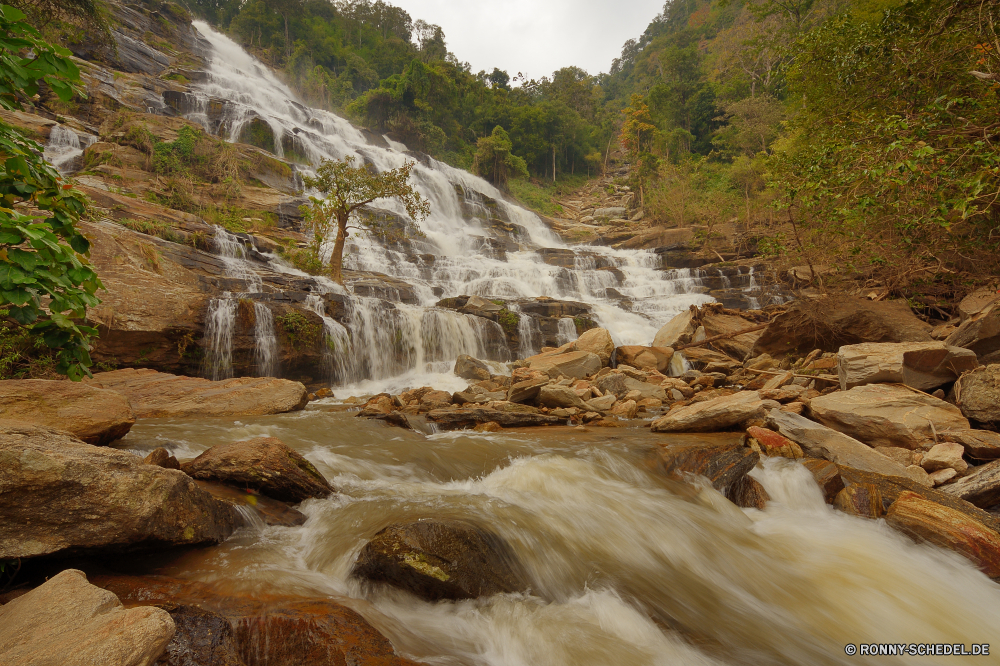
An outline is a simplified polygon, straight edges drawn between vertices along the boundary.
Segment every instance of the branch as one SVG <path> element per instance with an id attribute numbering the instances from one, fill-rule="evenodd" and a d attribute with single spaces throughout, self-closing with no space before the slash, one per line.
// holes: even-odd
<path id="1" fill-rule="evenodd" d="M 713 336 L 697 342 L 684 344 L 674 347 L 674 351 L 680 351 L 684 349 L 702 346 L 717 341 L 734 337 L 766 328 L 771 322 L 760 324 L 752 327 L 733 332 Z"/>

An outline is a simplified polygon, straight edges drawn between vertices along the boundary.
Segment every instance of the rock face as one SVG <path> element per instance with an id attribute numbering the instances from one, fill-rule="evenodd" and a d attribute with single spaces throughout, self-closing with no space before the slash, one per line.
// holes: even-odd
<path id="1" fill-rule="evenodd" d="M 649 464 L 665 475 L 682 479 L 685 473 L 703 476 L 718 490 L 723 491 L 744 478 L 760 459 L 759 455 L 748 447 L 738 442 L 730 444 L 715 445 L 709 444 L 675 445 L 656 446 Z"/>
<path id="2" fill-rule="evenodd" d="M 522 591 L 527 587 L 521 576 L 513 552 L 497 535 L 475 525 L 457 520 L 418 520 L 407 523 L 392 525 L 380 531 L 363 548 L 354 567 L 353 575 L 376 582 L 381 582 L 409 591 L 426 600 L 453 599 L 469 599 L 501 593 Z"/>
<path id="3" fill-rule="evenodd" d="M 0 607 L 0 663 L 21 666 L 47 666 L 55 664 L 106 666 L 151 666 L 164 651 L 175 632 L 174 622 L 166 611 L 148 606 L 125 609 L 114 594 L 89 584 L 83 572 L 68 568 L 33 590 Z"/>
<path id="4" fill-rule="evenodd" d="M 304 385 L 298 382 L 267 377 L 247 377 L 216 381 L 192 377 L 182 377 L 150 370 L 125 369 L 96 374 L 84 382 L 93 387 L 110 389 L 126 396 L 137 418 L 170 418 L 196 416 L 242 416 L 276 414 L 302 409 L 308 403 L 308 394 Z"/>
<path id="5" fill-rule="evenodd" d="M 971 420 L 986 424 L 1000 424 L 1000 364 L 994 364 L 978 368 L 962 376 L 954 386 L 954 396 L 957 404 L 965 416 Z"/>
<path id="6" fill-rule="evenodd" d="M 673 350 L 669 348 L 634 346 L 623 346 L 617 348 L 616 353 L 617 363 L 624 364 L 643 370 L 655 370 L 664 374 L 668 372 L 671 359 L 673 355 Z"/>
<path id="7" fill-rule="evenodd" d="M 940 342 L 915 342 L 911 343 L 866 343 L 841 346 L 837 356 L 837 367 L 842 392 L 859 385 L 874 383 L 902 383 L 920 390 L 930 390 L 954 381 L 964 372 L 976 368 L 979 363 L 974 352 L 957 347 L 950 347 Z"/>
<path id="8" fill-rule="evenodd" d="M 232 533 L 239 521 L 233 509 L 207 495 L 184 473 L 146 464 L 130 453 L 88 445 L 59 431 L 39 427 L 0 425 L 0 514 L 0 559 L 24 558 L 58 553 L 113 552 L 221 542 Z"/>
<path id="9" fill-rule="evenodd" d="M 947 345 L 961 347 L 972 350 L 981 358 L 1000 350 L 1000 302 L 995 302 L 964 320 L 957 330 L 956 330 L 944 340 Z"/>
<path id="10" fill-rule="evenodd" d="M 704 432 L 725 430 L 755 418 L 762 418 L 765 409 L 757 391 L 745 391 L 739 393 L 689 405 L 671 410 L 668 414 L 653 421 L 651 427 L 654 432 Z"/>
<path id="11" fill-rule="evenodd" d="M 868 446 L 857 440 L 796 414 L 785 412 L 775 409 L 768 414 L 768 427 L 798 444 L 807 456 L 828 460 L 840 466 L 846 466 L 888 476 L 898 476 L 920 482 L 924 477 L 922 470 L 914 471 L 878 453 Z"/>
<path id="12" fill-rule="evenodd" d="M 843 392 L 836 392 L 810 400 L 809 410 L 814 420 L 872 446 L 895 446 L 913 449 L 928 441 L 933 441 L 934 430 L 968 429 L 969 423 L 958 409 L 945 401 L 900 386 L 884 385 L 865 385 Z"/>
<path id="13" fill-rule="evenodd" d="M 462 354 L 457 358 L 454 370 L 454 374 L 461 378 L 473 381 L 489 380 L 491 375 L 487 365 L 481 361 L 470 356 Z"/>
<path id="14" fill-rule="evenodd" d="M 182 465 L 182 470 L 195 479 L 225 483 L 238 487 L 253 488 L 274 499 L 295 503 L 311 498 L 321 498 L 329 496 L 333 491 L 329 483 L 308 460 L 275 437 L 264 437 L 213 446 L 193 460 Z"/>
<path id="15" fill-rule="evenodd" d="M 504 411 L 487 408 L 474 408 L 472 409 L 443 409 L 430 411 L 427 415 L 428 419 L 436 423 L 442 428 L 446 430 L 469 428 L 482 423 L 494 422 L 504 427 L 522 427 L 546 425 L 559 425 L 565 423 L 565 418 L 530 412 L 512 411 Z"/>
<path id="16" fill-rule="evenodd" d="M 987 509 L 1000 504 L 1000 461 L 993 461 L 974 470 L 970 475 L 960 479 L 954 483 L 943 487 L 942 491 L 948 494 L 966 501 L 981 508 Z"/>
<path id="17" fill-rule="evenodd" d="M 907 491 L 900 494 L 889 508 L 885 519 L 888 524 L 920 541 L 926 541 L 959 553 L 971 560 L 985 573 L 992 578 L 1000 577 L 1000 534 L 981 523 L 958 511 L 923 498 L 915 493 Z"/>
<path id="18" fill-rule="evenodd" d="M 90 444 L 105 445 L 127 434 L 135 422 L 135 416 L 126 397 L 118 393 L 71 381 L 27 380 L 0 381 L 0 418 L 25 425 L 31 424 L 50 427 L 65 431 Z"/>
<path id="19" fill-rule="evenodd" d="M 931 342 L 930 326 L 918 319 L 904 302 L 873 302 L 866 299 L 843 296 L 828 296 L 814 301 L 798 301 L 786 312 L 774 318 L 755 343 L 753 354 L 783 355 L 794 351 L 805 354 L 814 349 L 835 352 L 842 346 L 870 342 Z M 964 346 L 948 341 L 950 346 Z"/>

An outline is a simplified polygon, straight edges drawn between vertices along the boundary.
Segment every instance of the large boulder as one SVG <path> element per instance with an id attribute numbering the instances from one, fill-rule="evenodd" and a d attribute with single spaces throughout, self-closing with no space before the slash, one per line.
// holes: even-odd
<path id="1" fill-rule="evenodd" d="M 220 482 L 242 488 L 252 488 L 274 499 L 295 503 L 310 498 L 324 498 L 333 493 L 333 489 L 323 475 L 304 457 L 275 437 L 262 437 L 213 446 L 193 460 L 182 465 L 182 470 L 195 479 Z"/>
<path id="2" fill-rule="evenodd" d="M 619 372 L 612 372 L 593 381 L 592 384 L 600 390 L 604 395 L 611 394 L 619 399 L 623 399 L 626 394 L 631 390 L 626 382 L 627 377 Z"/>
<path id="3" fill-rule="evenodd" d="M 755 467 L 760 458 L 758 453 L 738 441 L 729 443 L 717 444 L 700 444 L 656 446 L 648 463 L 651 467 L 668 476 L 681 479 L 688 473 L 705 477 L 717 490 L 724 492 L 727 488 L 743 479 L 749 471 Z"/>
<path id="4" fill-rule="evenodd" d="M 805 455 L 830 461 L 837 464 L 883 475 L 907 478 L 919 483 L 926 483 L 926 475 L 922 470 L 909 468 L 877 452 L 865 444 L 849 436 L 810 420 L 800 415 L 774 409 L 769 412 L 767 419 L 769 428 L 799 445 Z"/>
<path id="5" fill-rule="evenodd" d="M 727 336 L 713 343 L 713 347 L 733 358 L 742 360 L 750 356 L 755 344 L 762 334 L 761 330 L 753 331 L 736 335 L 732 334 L 755 327 L 759 323 L 741 316 L 737 311 L 726 310 L 719 304 L 707 304 L 700 309 L 700 322 L 704 329 L 705 336 L 709 338 L 722 335 Z"/>
<path id="6" fill-rule="evenodd" d="M 945 344 L 969 349 L 976 353 L 981 359 L 1000 350 L 1000 306 L 1000 301 L 996 301 L 964 320 L 958 328 L 945 339 Z"/>
<path id="7" fill-rule="evenodd" d="M 697 324 L 694 319 L 694 313 L 689 309 L 675 316 L 658 330 L 652 343 L 652 347 L 673 348 L 680 344 L 690 342 L 697 328 Z"/>
<path id="8" fill-rule="evenodd" d="M 551 379 L 546 375 L 527 379 L 512 384 L 507 394 L 507 400 L 511 402 L 524 403 L 531 401 L 537 398 L 542 388 L 548 384 Z"/>
<path id="9" fill-rule="evenodd" d="M 673 349 L 668 348 L 627 345 L 616 348 L 616 359 L 618 364 L 625 364 L 641 370 L 655 370 L 665 375 L 668 371 L 673 353 Z"/>
<path id="10" fill-rule="evenodd" d="M 753 355 L 768 353 L 774 356 L 796 352 L 805 354 L 815 349 L 836 353 L 841 346 L 870 342 L 929 342 L 931 327 L 916 317 L 904 302 L 876 302 L 844 295 L 832 295 L 813 301 L 797 301 L 785 312 L 775 317 L 754 344 Z M 952 346 L 959 346 L 949 341 Z"/>
<path id="11" fill-rule="evenodd" d="M 44 380 L 9 380 L 0 382 L 0 418 L 26 425 L 34 424 L 63 430 L 90 444 L 104 445 L 127 434 L 135 422 L 135 416 L 126 397 L 114 391 L 105 390 L 77 382 Z"/>
<path id="12" fill-rule="evenodd" d="M 962 373 L 978 367 L 978 359 L 973 351 L 936 342 L 887 343 L 865 343 L 841 346 L 836 358 L 841 390 L 845 391 L 856 386 L 874 383 L 900 383 L 922 390 L 929 390 L 955 381 Z"/>
<path id="13" fill-rule="evenodd" d="M 0 607 L 0 664 L 23 666 L 151 666 L 163 653 L 175 632 L 175 626 L 169 614 L 162 609 L 146 606 L 126 609 L 114 594 L 90 584 L 83 572 L 67 568 L 36 588 Z"/>
<path id="14" fill-rule="evenodd" d="M 530 360 L 530 368 L 544 371 L 554 378 L 561 376 L 577 379 L 582 379 L 597 373 L 603 366 L 601 359 L 597 354 L 584 351 L 572 351 L 550 356 L 533 357 Z"/>
<path id="15" fill-rule="evenodd" d="M 583 332 L 575 342 L 574 347 L 576 351 L 587 352 L 595 354 L 599 357 L 603 365 L 608 365 L 615 346 L 610 334 L 605 328 L 596 328 Z"/>
<path id="16" fill-rule="evenodd" d="M 457 357 L 454 369 L 454 374 L 461 378 L 473 381 L 489 380 L 491 375 L 489 368 L 485 363 L 468 355 L 463 354 Z"/>
<path id="17" fill-rule="evenodd" d="M 546 385 L 541 388 L 538 397 L 538 403 L 543 406 L 553 408 L 566 408 L 575 407 L 584 410 L 588 410 L 588 406 L 573 389 L 565 386 L 555 385 Z"/>
<path id="18" fill-rule="evenodd" d="M 993 578 L 1000 578 L 1000 534 L 965 514 L 927 499 L 908 491 L 900 494 L 888 509 L 886 516 L 886 523 L 920 541 L 926 541 L 961 554 L 976 564 L 984 573 Z"/>
<path id="19" fill-rule="evenodd" d="M 810 415 L 818 422 L 872 446 L 892 446 L 913 449 L 920 448 L 924 443 L 933 441 L 935 431 L 970 428 L 968 421 L 955 406 L 932 396 L 898 385 L 864 385 L 845 391 L 832 393 L 812 399 L 809 404 Z"/>
<path id="20" fill-rule="evenodd" d="M 143 463 L 141 458 L 127 452 L 91 446 L 62 432 L 46 428 L 3 424 L 0 428 L 0 516 L 0 560 L 58 554 L 114 552 L 216 543 L 228 537 L 239 523 L 235 510 L 197 487 L 195 481 L 182 472 Z"/>
<path id="21" fill-rule="evenodd" d="M 993 364 L 978 368 L 965 374 L 958 380 L 953 388 L 952 396 L 963 414 L 970 420 L 983 424 L 1000 425 L 1000 364 Z"/>
<path id="22" fill-rule="evenodd" d="M 651 426 L 652 432 L 698 432 L 721 431 L 764 416 L 765 406 L 756 391 L 745 391 L 673 409 L 667 414 L 653 421 Z"/>
<path id="23" fill-rule="evenodd" d="M 125 369 L 95 374 L 93 378 L 83 380 L 91 386 L 116 391 L 126 396 L 137 418 L 172 418 L 196 416 L 246 416 L 275 414 L 303 409 L 308 401 L 308 392 L 302 383 L 270 377 L 246 377 L 215 381 L 200 378 L 178 376 L 146 369 Z"/>
<path id="24" fill-rule="evenodd" d="M 1000 459 L 974 469 L 969 475 L 941 488 L 943 492 L 966 501 L 981 508 L 988 509 L 1000 504 Z"/>
<path id="25" fill-rule="evenodd" d="M 443 599 L 469 599 L 496 594 L 525 591 L 526 585 L 513 552 L 502 539 L 493 533 L 476 525 L 458 520 L 427 519 L 392 525 L 378 532 L 362 549 L 353 570 L 353 575 L 366 580 L 385 583 L 411 592 L 421 598 L 432 601 Z"/>

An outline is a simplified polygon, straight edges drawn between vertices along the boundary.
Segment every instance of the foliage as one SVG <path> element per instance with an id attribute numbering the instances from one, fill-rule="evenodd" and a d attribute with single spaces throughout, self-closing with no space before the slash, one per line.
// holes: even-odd
<path id="1" fill-rule="evenodd" d="M 178 243 L 182 242 L 182 237 L 176 231 L 172 225 L 163 222 L 129 218 L 125 218 L 120 220 L 116 220 L 118 224 L 137 232 L 161 238 L 165 240 Z"/>
<path id="2" fill-rule="evenodd" d="M 115 50 L 117 48 L 111 34 L 111 27 L 104 4 L 99 0 L 10 0 L 11 6 L 25 13 L 31 24 L 44 29 L 50 22 L 63 22 L 82 29 L 90 38 Z"/>
<path id="3" fill-rule="evenodd" d="M 24 328 L 57 352 L 56 370 L 77 380 L 90 371 L 89 340 L 97 331 L 80 323 L 88 308 L 100 303 L 94 293 L 103 285 L 88 264 L 89 242 L 74 226 L 87 209 L 84 196 L 63 181 L 56 171 L 41 159 L 42 147 L 0 122 L 0 158 L 5 161 L 0 177 L 0 307 L 7 309 L 6 322 Z M 66 102 L 76 91 L 79 73 L 66 50 L 44 43 L 19 10 L 0 5 L 0 109 L 13 110 L 22 108 L 18 97 L 35 95 L 42 80 Z"/>
<path id="4" fill-rule="evenodd" d="M 289 313 L 275 317 L 275 321 L 288 340 L 290 345 L 294 350 L 298 350 L 300 345 L 316 345 L 323 328 L 318 324 L 310 322 L 305 316 L 297 312 L 289 312 Z"/>
<path id="5" fill-rule="evenodd" d="M 324 195 L 323 199 L 310 196 L 311 206 L 304 207 L 308 224 L 312 227 L 313 236 L 309 248 L 315 258 L 319 258 L 331 232 L 337 230 L 330 260 L 330 275 L 333 280 L 342 283 L 341 271 L 343 252 L 350 217 L 366 206 L 380 199 L 397 199 L 412 219 L 419 221 L 431 213 L 429 204 L 408 182 L 415 163 L 409 162 L 398 168 L 372 174 L 365 165 L 354 166 L 355 158 L 350 156 L 341 161 L 324 160 L 317 169 L 315 178 L 308 176 L 303 179 L 306 186 L 317 190 Z M 375 218 L 355 215 L 361 225 L 371 227 Z"/>
<path id="6" fill-rule="evenodd" d="M 511 153 L 512 145 L 508 133 L 499 125 L 493 128 L 491 136 L 479 139 L 473 166 L 473 171 L 495 185 L 505 188 L 509 178 L 524 178 L 528 177 L 527 165 L 523 159 Z"/>
<path id="7" fill-rule="evenodd" d="M 509 336 L 514 336 L 517 332 L 520 319 L 520 315 L 505 308 L 502 308 L 497 314 L 499 324 Z"/>

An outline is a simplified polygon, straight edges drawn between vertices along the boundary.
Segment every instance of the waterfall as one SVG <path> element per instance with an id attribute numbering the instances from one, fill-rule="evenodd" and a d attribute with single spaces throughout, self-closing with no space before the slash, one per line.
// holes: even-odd
<path id="1" fill-rule="evenodd" d="M 254 302 L 254 320 L 255 348 L 254 359 L 257 370 L 258 376 L 279 376 L 279 350 L 278 343 L 275 333 L 273 313 L 265 303 Z"/>
<path id="2" fill-rule="evenodd" d="M 210 300 L 206 321 L 205 331 L 206 349 L 202 372 L 213 380 L 227 379 L 233 376 L 232 357 L 232 344 L 236 321 L 237 302 L 227 291 L 222 298 Z"/>
<path id="3" fill-rule="evenodd" d="M 561 346 L 575 340 L 578 336 L 574 320 L 570 317 L 563 317 L 558 320 L 557 325 L 557 344 Z"/>
<path id="4" fill-rule="evenodd" d="M 51 128 L 48 142 L 45 147 L 43 155 L 44 159 L 50 163 L 61 173 L 67 173 L 73 170 L 74 161 L 83 154 L 85 148 L 96 141 L 96 137 L 85 133 L 82 143 L 76 132 L 62 125 L 56 125 Z"/>

